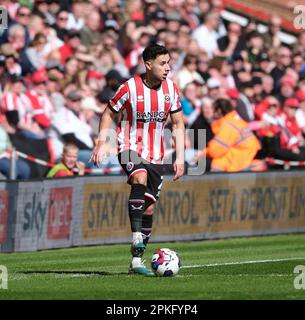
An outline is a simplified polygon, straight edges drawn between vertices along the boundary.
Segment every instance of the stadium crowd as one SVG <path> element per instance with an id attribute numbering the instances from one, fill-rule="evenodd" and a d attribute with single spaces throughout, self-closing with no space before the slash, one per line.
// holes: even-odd
<path id="1" fill-rule="evenodd" d="M 266 33 L 258 33 L 255 21 L 250 21 L 244 28 L 238 22 L 226 21 L 222 18 L 223 4 L 221 0 L 141 0 L 41 1 L 2 1 L 9 14 L 8 29 L 0 29 L 0 172 L 8 178 L 11 146 L 18 150 L 37 158 L 51 162 L 59 161 L 66 143 L 73 143 L 79 148 L 78 159 L 86 164 L 86 168 L 93 168 L 89 160 L 98 129 L 99 116 L 121 83 L 135 74 L 145 71 L 141 56 L 143 49 L 151 42 L 163 43 L 170 52 L 171 79 L 176 82 L 181 92 L 181 102 L 186 128 L 194 130 L 193 138 L 186 139 L 186 149 L 191 150 L 206 147 L 215 151 L 206 153 L 209 157 L 209 169 L 216 171 L 212 161 L 222 156 L 222 171 L 237 171 L 250 169 L 239 155 L 249 130 L 254 134 L 249 143 L 253 160 L 262 160 L 268 157 L 287 160 L 305 161 L 305 32 L 300 33 L 294 45 L 283 44 L 278 34 L 281 30 L 281 19 L 277 16 L 272 17 Z M 38 166 L 19 157 L 17 161 L 18 178 L 41 177 L 46 175 L 46 168 Z M 230 117 L 238 120 L 225 134 L 219 135 L 221 124 L 218 120 L 228 115 L 215 112 L 215 102 L 221 99 L 224 106 L 228 101 L 232 108 Z M 102 166 L 109 167 L 118 165 L 113 147 L 113 155 Z M 239 150 L 231 162 L 223 156 L 233 148 Z M 206 129 L 206 146 L 197 135 L 200 129 Z M 259 170 L 265 170 L 267 166 L 258 166 Z M 235 162 L 240 162 L 237 169 Z M 233 131 L 236 137 L 232 140 Z M 188 162 L 193 162 L 190 156 Z"/>

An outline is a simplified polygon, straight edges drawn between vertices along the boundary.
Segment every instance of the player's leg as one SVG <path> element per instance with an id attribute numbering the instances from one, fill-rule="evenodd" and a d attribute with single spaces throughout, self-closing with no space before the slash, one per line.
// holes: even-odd
<path id="1" fill-rule="evenodd" d="M 131 225 L 133 237 L 131 248 L 132 259 L 129 270 L 129 273 L 133 273 L 142 274 L 146 276 L 154 276 L 154 273 L 148 269 L 146 267 L 142 258 L 146 248 L 146 246 L 143 240 L 142 233 L 143 215 L 145 207 L 145 194 L 146 190 L 147 174 L 143 172 L 139 173 L 139 174 L 132 176 L 130 180 L 131 186 L 131 192 L 129 200 L 129 214 Z"/>
<path id="2" fill-rule="evenodd" d="M 128 205 L 129 216 L 132 234 L 132 251 L 133 257 L 142 257 L 145 249 L 145 245 L 143 244 L 143 240 L 141 231 L 142 227 L 142 220 L 145 207 L 145 196 L 147 180 L 147 172 L 139 172 L 139 173 L 130 177 L 129 182 L 131 185 L 131 190 L 129 198 Z"/>
<path id="3" fill-rule="evenodd" d="M 142 227 L 141 231 L 142 233 L 143 243 L 147 246 L 152 231 L 153 217 L 155 202 L 150 199 L 151 198 L 146 198 L 145 207 L 145 211 L 142 218 Z"/>
<path id="4" fill-rule="evenodd" d="M 137 155 L 132 151 L 126 151 L 129 153 L 120 154 L 118 158 L 122 167 L 128 176 L 128 182 L 131 186 L 131 190 L 128 203 L 128 209 L 132 235 L 132 240 L 131 249 L 132 259 L 129 270 L 129 273 L 137 273 L 147 275 L 155 275 L 150 270 L 146 268 L 142 260 L 142 257 L 145 251 L 146 247 L 143 241 L 141 230 L 142 228 L 142 218 L 145 207 L 145 196 L 147 180 L 147 170 L 143 164 L 135 159 Z"/>
<path id="5" fill-rule="evenodd" d="M 145 204 L 145 211 L 142 218 L 142 231 L 143 243 L 147 246 L 149 240 L 152 232 L 153 218 L 154 209 L 157 202 L 159 198 L 163 182 L 163 174 L 162 165 L 149 164 L 144 166 L 147 170 L 147 186 L 145 195 L 146 199 Z"/>

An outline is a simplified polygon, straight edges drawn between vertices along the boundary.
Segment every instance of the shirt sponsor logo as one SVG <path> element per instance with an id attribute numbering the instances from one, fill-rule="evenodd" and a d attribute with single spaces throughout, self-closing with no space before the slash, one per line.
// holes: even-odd
<path id="1" fill-rule="evenodd" d="M 137 121 L 144 122 L 165 122 L 167 118 L 167 113 L 163 111 L 145 112 L 139 112 L 138 110 L 137 115 Z"/>

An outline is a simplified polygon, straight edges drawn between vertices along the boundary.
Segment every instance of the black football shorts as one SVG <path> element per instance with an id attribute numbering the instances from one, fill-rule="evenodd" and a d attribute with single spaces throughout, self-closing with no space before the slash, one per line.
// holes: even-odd
<path id="1" fill-rule="evenodd" d="M 163 166 L 158 164 L 153 164 L 148 162 L 144 159 L 139 156 L 135 151 L 131 150 L 127 150 L 118 154 L 118 159 L 123 169 L 126 173 L 128 177 L 128 182 L 130 185 L 130 178 L 138 173 L 143 172 L 147 172 L 147 188 L 145 194 L 146 197 L 150 198 L 153 202 L 157 202 L 159 198 L 162 185 L 163 181 Z"/>

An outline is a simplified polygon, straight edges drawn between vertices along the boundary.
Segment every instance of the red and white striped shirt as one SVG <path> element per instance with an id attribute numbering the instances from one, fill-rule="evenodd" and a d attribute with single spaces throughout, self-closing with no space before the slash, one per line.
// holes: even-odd
<path id="1" fill-rule="evenodd" d="M 33 109 L 31 101 L 27 95 L 23 93 L 21 93 L 18 95 L 14 93 L 10 92 L 7 92 L 3 94 L 2 99 L 2 109 L 4 112 L 13 111 L 18 111 L 19 123 L 30 125 L 33 123 Z"/>
<path id="2" fill-rule="evenodd" d="M 164 128 L 166 120 L 169 114 L 181 111 L 181 107 L 179 94 L 177 86 L 169 78 L 163 81 L 158 89 L 152 89 L 145 85 L 141 77 L 137 75 L 120 86 L 113 98 L 109 101 L 109 106 L 112 111 L 117 113 L 121 111 L 122 117 L 118 127 L 118 142 L 119 152 L 130 149 L 138 153 L 144 159 L 149 162 L 157 164 L 162 164 L 164 153 Z"/>

